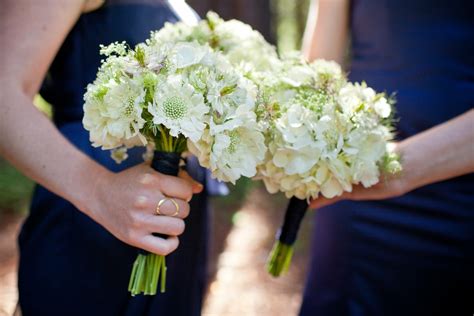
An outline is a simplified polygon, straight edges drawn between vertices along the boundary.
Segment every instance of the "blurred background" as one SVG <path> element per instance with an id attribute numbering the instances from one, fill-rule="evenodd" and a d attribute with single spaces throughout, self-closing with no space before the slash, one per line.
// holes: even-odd
<path id="1" fill-rule="evenodd" d="M 212 198 L 213 212 L 209 275 L 209 285 L 204 308 L 203 315 L 240 315 L 287 316 L 296 315 L 300 303 L 308 257 L 307 252 L 311 227 L 310 213 L 307 217 L 297 242 L 293 264 L 288 274 L 277 279 L 269 277 L 265 270 L 266 258 L 272 246 L 275 233 L 282 221 L 287 200 L 281 195 L 269 196 L 261 183 L 243 179 L 231 188 L 231 196 Z M 238 19 L 249 24 L 262 33 L 267 40 L 276 46 L 279 52 L 289 51 L 300 48 L 308 11 L 309 0 L 187 0 L 189 4 L 203 17 L 210 10 L 215 11 L 224 19 Z M 34 183 L 22 175 L 0 157 L 0 315 L 12 315 L 17 302 L 16 273 L 18 259 L 16 240 L 21 223 L 27 214 Z M 48 116 L 52 115 L 50 106 L 38 95 L 35 99 L 35 105 Z"/>

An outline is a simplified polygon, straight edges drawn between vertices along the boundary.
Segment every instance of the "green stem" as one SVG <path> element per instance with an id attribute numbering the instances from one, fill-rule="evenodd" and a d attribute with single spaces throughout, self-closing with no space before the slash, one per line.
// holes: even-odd
<path id="1" fill-rule="evenodd" d="M 140 254 L 137 259 L 138 265 L 136 273 L 136 275 L 133 286 L 133 290 L 132 295 L 136 295 L 140 293 L 140 289 L 143 277 L 144 268 L 144 264 L 145 256 Z"/>
<path id="2" fill-rule="evenodd" d="M 166 291 L 166 276 L 167 272 L 166 261 L 164 256 L 162 256 L 161 273 L 161 283 L 160 292 L 163 293 Z"/>
<path id="3" fill-rule="evenodd" d="M 267 266 L 267 270 L 272 276 L 277 277 L 287 272 L 291 263 L 292 258 L 294 249 L 292 245 L 288 245 L 277 241 L 274 246 L 268 260 Z"/>
<path id="4" fill-rule="evenodd" d="M 162 135 L 161 144 L 163 151 L 169 151 L 168 146 L 168 141 L 169 135 L 165 132 L 164 127 L 161 127 L 160 129 L 161 137 Z"/>
<path id="5" fill-rule="evenodd" d="M 145 266 L 145 273 L 144 278 L 143 293 L 146 295 L 150 295 L 150 278 L 152 275 L 151 265 L 153 258 L 154 257 L 150 254 L 149 253 L 146 257 Z"/>
<path id="6" fill-rule="evenodd" d="M 135 280 L 137 276 L 138 264 L 138 257 L 134 262 L 130 278 L 128 287 L 128 291 L 133 293 L 134 291 L 134 286 Z"/>

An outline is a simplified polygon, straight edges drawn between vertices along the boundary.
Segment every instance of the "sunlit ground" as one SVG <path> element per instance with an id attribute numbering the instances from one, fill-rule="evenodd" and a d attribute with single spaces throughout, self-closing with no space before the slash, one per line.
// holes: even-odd
<path id="1" fill-rule="evenodd" d="M 211 283 L 203 312 L 205 316 L 224 315 L 259 315 L 286 316 L 297 315 L 300 304 L 307 262 L 306 252 L 309 226 L 309 215 L 300 235 L 300 241 L 297 246 L 293 264 L 288 274 L 279 278 L 274 278 L 268 275 L 265 269 L 265 264 L 274 239 L 275 233 L 280 223 L 286 204 L 286 200 L 279 196 L 270 196 L 260 187 L 252 190 L 245 202 L 238 212 L 232 228 L 226 240 L 225 247 L 218 259 L 216 276 Z"/>

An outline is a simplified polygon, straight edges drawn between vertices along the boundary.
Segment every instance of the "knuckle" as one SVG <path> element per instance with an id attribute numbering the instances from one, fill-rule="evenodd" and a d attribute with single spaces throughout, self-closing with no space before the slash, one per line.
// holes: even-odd
<path id="1" fill-rule="evenodd" d="M 141 226 L 141 219 L 138 214 L 132 214 L 129 219 L 128 225 L 133 228 L 137 228 Z"/>
<path id="2" fill-rule="evenodd" d="M 151 172 L 146 172 L 141 178 L 139 182 L 144 185 L 147 186 L 153 185 L 159 187 L 161 182 L 161 174 L 152 170 L 149 171 Z"/>
<path id="3" fill-rule="evenodd" d="M 132 245 L 136 245 L 137 240 L 137 236 L 136 232 L 132 229 L 126 229 L 124 233 L 124 241 Z"/>
<path id="4" fill-rule="evenodd" d="M 139 182 L 146 185 L 152 183 L 153 179 L 153 177 L 150 173 L 146 172 L 148 173 L 143 174 L 140 179 Z"/>
<path id="5" fill-rule="evenodd" d="M 134 205 L 137 208 L 142 208 L 146 207 L 149 203 L 149 199 L 145 196 L 144 195 L 140 195 L 135 198 Z"/>

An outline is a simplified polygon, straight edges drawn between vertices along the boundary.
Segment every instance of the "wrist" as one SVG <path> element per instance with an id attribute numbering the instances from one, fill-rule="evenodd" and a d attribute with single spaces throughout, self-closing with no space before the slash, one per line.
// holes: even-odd
<path id="1" fill-rule="evenodd" d="M 400 158 L 402 169 L 399 174 L 396 175 L 400 184 L 403 189 L 403 194 L 412 191 L 420 186 L 419 182 L 420 178 L 420 167 L 419 169 L 416 155 L 413 155 L 412 149 L 409 141 L 405 140 L 397 143 L 394 148 L 394 152 L 398 154 Z"/>
<path id="2" fill-rule="evenodd" d="M 78 209 L 90 217 L 94 219 L 98 216 L 94 213 L 98 210 L 97 203 L 97 198 L 98 192 L 101 187 L 103 182 L 111 176 L 112 172 L 99 164 L 89 160 L 82 166 L 76 169 L 77 173 L 75 185 L 71 191 L 71 196 L 69 199 Z M 87 173 L 83 171 L 87 169 Z"/>

